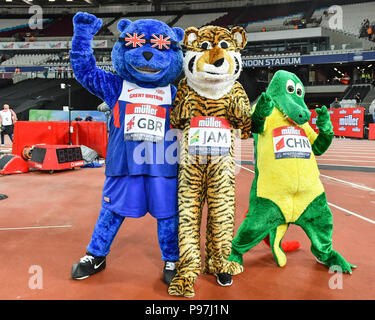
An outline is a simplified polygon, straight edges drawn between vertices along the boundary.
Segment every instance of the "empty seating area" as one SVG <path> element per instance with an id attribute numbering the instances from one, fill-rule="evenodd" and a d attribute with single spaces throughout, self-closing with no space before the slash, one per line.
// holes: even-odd
<path id="1" fill-rule="evenodd" d="M 289 20 L 296 20 L 301 18 L 303 13 L 302 13 L 297 14 L 288 16 L 272 18 L 267 20 L 253 22 L 249 22 L 246 28 L 247 33 L 248 32 L 258 32 L 262 31 L 263 27 L 266 31 L 280 30 L 284 26 L 286 21 Z"/>
<path id="2" fill-rule="evenodd" d="M 1 67 L 8 66 L 32 66 L 39 65 L 45 62 L 49 59 L 51 58 L 51 54 L 16 54 L 16 55 L 8 59 L 1 63 Z"/>
<path id="3" fill-rule="evenodd" d="M 40 37 L 56 37 L 73 36 L 73 31 L 72 16 L 65 16 L 54 19 L 44 19 L 42 29 L 31 29 L 29 26 L 29 21 L 20 19 L 0 19 L 0 38 L 4 38 L 15 37 L 18 41 L 25 37 L 30 35 Z"/>
<path id="4" fill-rule="evenodd" d="M 268 31 L 292 28 L 298 25 L 309 11 L 314 13 L 306 20 L 307 26 L 318 25 L 325 27 L 329 27 L 329 22 L 332 15 L 328 13 L 329 6 L 321 7 L 314 10 L 314 4 L 310 1 L 298 1 L 289 6 L 282 3 L 276 4 L 268 4 L 254 6 L 250 5 L 240 8 L 233 8 L 226 11 L 209 13 L 182 14 L 178 12 L 174 14 L 160 15 L 149 15 L 139 16 L 129 13 L 120 17 L 120 13 L 115 13 L 111 16 L 102 17 L 103 27 L 99 34 L 104 35 L 118 35 L 117 23 L 123 16 L 133 21 L 138 19 L 151 18 L 161 20 L 168 24 L 172 24 L 185 29 L 190 26 L 200 27 L 209 24 L 230 27 L 234 25 L 240 25 L 246 27 L 247 32 L 253 32 Z M 43 29 L 30 30 L 28 18 L 19 19 L 0 19 L 0 38 L 7 38 L 16 36 L 20 37 L 24 37 L 28 34 L 38 37 L 70 37 L 73 33 L 72 14 L 67 14 L 53 18 L 43 19 Z M 341 5 L 343 16 L 343 30 L 356 35 L 360 35 L 361 24 L 364 19 L 368 19 L 371 23 L 375 24 L 375 1 L 370 2 Z"/>
<path id="5" fill-rule="evenodd" d="M 178 15 L 148 16 L 127 16 L 126 18 L 132 21 L 135 21 L 141 19 L 154 19 L 162 21 L 168 24 L 173 24 L 173 27 L 179 27 L 185 29 L 191 26 L 200 27 L 213 23 L 211 22 L 226 14 L 226 12 L 221 12 L 217 13 L 192 14 L 181 15 L 181 17 Z M 108 26 L 108 28 L 112 34 L 116 35 L 120 34 L 117 28 L 118 21 L 122 19 L 119 18 Z"/>
<path id="6" fill-rule="evenodd" d="M 156 19 L 164 22 L 167 24 L 173 21 L 176 17 L 176 15 L 165 15 L 163 16 L 137 16 L 131 17 L 133 16 L 125 17 L 128 19 L 132 21 L 135 21 L 141 19 Z M 117 35 L 120 33 L 117 26 L 119 21 L 123 18 L 121 17 L 120 17 L 108 26 L 108 29 L 112 34 Z M 106 22 L 103 22 L 103 26 L 105 23 Z"/>
<path id="7" fill-rule="evenodd" d="M 361 102 L 364 99 L 370 90 L 370 85 L 354 85 L 356 86 L 352 86 L 348 92 L 345 95 L 344 99 L 347 100 L 354 100 L 355 102 L 355 97 L 357 93 L 359 93 L 361 98 Z"/>
<path id="8" fill-rule="evenodd" d="M 259 23 L 259 27 L 262 23 L 268 24 L 266 23 L 274 24 L 276 19 L 276 23 L 282 25 L 285 19 L 294 18 L 298 18 L 311 6 L 311 2 L 300 1 L 293 4 L 293 6 L 289 6 L 284 4 L 262 5 L 254 7 L 255 6 L 249 6 L 245 8 L 235 9 L 228 11 L 228 13 L 212 22 L 213 24 L 222 26 L 226 27 L 234 25 L 241 25 L 246 26 L 255 23 Z M 263 28 L 260 27 L 259 31 Z"/>
<path id="9" fill-rule="evenodd" d="M 20 54 L 16 54 L 8 58 L 0 64 L 1 67 L 5 67 L 7 66 L 11 67 L 34 66 L 42 65 L 45 66 L 59 66 L 66 67 L 70 66 L 70 57 L 68 53 L 64 52 L 65 53 L 50 53 Z M 99 66 L 103 65 L 107 65 L 110 63 L 111 57 L 110 53 L 101 52 L 101 53 L 95 54 L 98 67 Z"/>
<path id="10" fill-rule="evenodd" d="M 359 106 L 363 106 L 366 107 L 366 103 L 362 103 L 370 90 L 370 85 L 353 85 L 348 91 L 340 102 L 341 107 L 344 108 L 351 108 Z M 360 98 L 360 102 L 358 104 L 356 98 L 357 93 L 359 93 Z"/>
<path id="11" fill-rule="evenodd" d="M 176 22 L 174 26 L 179 27 L 183 29 L 185 29 L 191 26 L 200 27 L 210 24 L 215 24 L 212 22 L 227 14 L 224 12 L 220 12 L 219 13 L 215 13 L 193 14 L 188 14 L 184 15 Z"/>
<path id="12" fill-rule="evenodd" d="M 18 41 L 28 34 L 38 35 L 42 33 L 42 31 L 46 29 L 53 23 L 53 19 L 48 18 L 42 20 L 42 25 L 43 29 L 31 29 L 29 26 L 29 19 L 0 19 L 0 38 L 18 37 Z"/>
<path id="13" fill-rule="evenodd" d="M 342 25 L 343 31 L 359 36 L 361 29 L 361 25 L 364 19 L 368 19 L 370 23 L 375 24 L 375 2 L 363 2 L 365 3 L 360 3 L 344 5 L 341 5 L 343 21 Z M 328 11 L 329 7 L 325 7 L 314 10 L 313 17 L 319 18 L 320 16 L 322 19 L 321 26 L 329 28 L 330 26 L 330 20 L 333 14 Z"/>

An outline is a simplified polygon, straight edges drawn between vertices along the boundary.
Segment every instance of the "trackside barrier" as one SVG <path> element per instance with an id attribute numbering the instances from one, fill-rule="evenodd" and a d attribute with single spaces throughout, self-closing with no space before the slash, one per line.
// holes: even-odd
<path id="1" fill-rule="evenodd" d="M 364 136 L 364 107 L 358 107 L 356 108 L 345 108 L 329 109 L 330 116 L 333 126 L 333 130 L 336 136 L 363 138 Z M 312 109 L 309 123 L 314 130 L 318 132 L 316 124 L 317 115 L 316 110 Z"/>
<path id="2" fill-rule="evenodd" d="M 69 121 L 16 121 L 14 129 L 14 138 L 12 152 L 15 155 L 22 156 L 22 152 L 25 147 L 37 144 L 58 145 L 67 145 L 69 142 Z M 71 134 L 71 140 L 73 145 L 84 145 L 96 151 L 100 157 L 105 158 L 108 140 L 106 124 L 105 122 L 100 122 L 72 121 L 71 124 L 73 131 Z"/>

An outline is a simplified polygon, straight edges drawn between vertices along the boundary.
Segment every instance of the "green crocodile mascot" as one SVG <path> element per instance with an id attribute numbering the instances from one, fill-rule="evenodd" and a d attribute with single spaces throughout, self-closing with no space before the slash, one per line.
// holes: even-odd
<path id="1" fill-rule="evenodd" d="M 308 124 L 311 114 L 304 101 L 304 86 L 296 74 L 281 70 L 276 72 L 269 85 L 268 89 L 262 93 L 255 107 L 252 117 L 252 131 L 254 135 L 255 147 L 255 175 L 250 194 L 249 211 L 239 228 L 237 234 L 233 240 L 231 254 L 228 259 L 228 270 L 236 270 L 243 271 L 243 255 L 270 234 L 270 241 L 273 255 L 278 265 L 282 268 L 286 263 L 286 255 L 281 245 L 281 241 L 291 223 L 300 226 L 311 240 L 311 250 L 319 262 L 329 267 L 334 266 L 340 267 L 343 273 L 351 272 L 355 266 L 349 263 L 337 252 L 332 249 L 332 238 L 333 222 L 332 215 L 327 202 L 323 186 L 319 178 L 319 172 L 315 156 L 323 154 L 331 144 L 334 135 L 329 113 L 325 106 L 317 110 L 317 126 L 319 130 L 319 135 Z"/>

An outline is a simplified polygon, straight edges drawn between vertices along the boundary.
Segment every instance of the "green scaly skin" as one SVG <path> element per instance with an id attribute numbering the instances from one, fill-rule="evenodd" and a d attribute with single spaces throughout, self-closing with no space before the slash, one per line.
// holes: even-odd
<path id="1" fill-rule="evenodd" d="M 252 115 L 252 130 L 255 142 L 255 159 L 257 158 L 258 140 L 258 135 L 264 131 L 265 121 L 275 107 L 294 125 L 301 125 L 309 121 L 311 114 L 304 101 L 304 86 L 298 77 L 292 73 L 281 70 L 276 72 L 266 92 L 262 92 Z M 255 164 L 255 175 L 250 194 L 249 213 L 239 228 L 237 234 L 232 243 L 232 251 L 228 260 L 243 266 L 243 254 L 257 244 L 269 233 L 272 251 L 277 262 L 280 266 L 274 248 L 277 227 L 285 223 L 285 219 L 279 207 L 269 199 L 257 197 L 257 184 L 259 172 L 257 164 Z M 332 249 L 332 232 L 333 226 L 331 213 L 324 192 L 311 202 L 294 224 L 299 225 L 311 240 L 311 250 L 319 262 L 324 264 L 328 267 L 336 266 L 340 267 L 343 273 L 351 273 L 356 266 L 349 263 L 338 253 Z M 333 128 L 327 108 L 324 106 L 317 110 L 317 126 L 320 131 L 312 146 L 313 155 L 321 155 L 327 150 L 331 143 L 334 135 Z M 280 250 L 283 251 L 279 243 Z"/>

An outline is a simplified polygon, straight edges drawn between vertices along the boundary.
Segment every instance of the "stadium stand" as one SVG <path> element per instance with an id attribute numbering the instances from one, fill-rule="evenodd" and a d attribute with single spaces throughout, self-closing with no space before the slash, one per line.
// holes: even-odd
<path id="1" fill-rule="evenodd" d="M 65 90 L 61 90 L 60 85 L 63 80 L 53 79 L 30 79 L 19 82 L 11 86 L 1 87 L 0 90 L 0 101 L 11 105 L 18 116 L 19 120 L 28 120 L 29 109 L 43 109 L 54 110 L 58 109 L 62 110 L 62 105 L 68 105 L 68 94 Z M 92 109 L 101 103 L 101 100 L 95 96 L 87 92 L 78 82 L 73 79 L 64 79 L 64 82 L 71 84 L 71 99 L 73 108 L 76 104 L 80 110 Z"/>
<path id="2" fill-rule="evenodd" d="M 326 13 L 328 9 L 334 2 L 330 0 L 324 3 L 324 8 L 321 1 L 307 1 L 303 0 L 294 2 L 292 6 L 281 3 L 249 5 L 240 7 L 226 8 L 221 8 L 217 11 L 211 10 L 200 14 L 197 10 L 189 12 L 185 7 L 180 11 L 171 11 L 155 13 L 145 11 L 125 12 L 107 12 L 101 16 L 104 25 L 95 38 L 100 40 L 105 39 L 108 43 L 107 48 L 95 49 L 97 64 L 107 70 L 111 70 L 110 57 L 110 51 L 118 33 L 117 26 L 119 19 L 127 18 L 133 21 L 138 19 L 151 18 L 160 20 L 172 26 L 177 26 L 184 29 L 190 26 L 200 27 L 209 24 L 227 27 L 238 25 L 245 27 L 250 40 L 253 32 L 261 33 L 262 29 L 267 32 L 281 30 L 287 34 L 289 29 L 308 28 L 296 32 L 308 32 L 310 27 L 322 26 L 322 31 L 318 48 L 311 42 L 307 44 L 302 43 L 305 39 L 297 41 L 291 37 L 267 43 L 260 41 L 249 45 L 241 52 L 248 59 L 280 59 L 294 57 L 303 59 L 305 55 L 323 55 L 360 53 L 365 49 L 369 49 L 375 44 L 364 38 L 359 39 L 361 24 L 364 19 L 363 12 L 368 12 L 368 19 L 375 22 L 375 1 L 352 4 L 347 4 L 350 0 L 339 0 L 344 14 L 344 30 L 332 30 L 327 28 L 330 15 Z M 39 66 L 42 71 L 32 72 L 24 71 L 20 74 L 15 74 L 15 83 L 20 84 L 25 78 L 38 76 L 53 79 L 57 77 L 57 69 L 62 66 L 63 72 L 70 71 L 70 63 L 67 48 L 57 50 L 53 49 L 47 51 L 42 49 L 29 50 L 22 52 L 15 50 L 2 51 L 3 59 L 0 68 L 30 66 Z M 47 15 L 48 19 L 43 20 L 43 30 L 32 31 L 24 27 L 28 21 L 24 18 L 6 19 L 0 19 L 0 40 L 9 42 L 21 39 L 27 42 L 30 35 L 35 36 L 35 41 L 70 41 L 73 30 L 72 21 L 73 13 Z M 325 85 L 334 84 L 331 80 L 333 76 L 322 67 L 322 80 L 315 79 L 310 85 Z M 346 92 L 340 91 L 344 99 L 352 103 L 352 97 L 355 90 L 350 83 Z M 252 90 L 255 85 L 254 81 L 246 88 L 251 97 L 256 97 L 259 90 Z M 269 72 L 264 67 L 266 75 L 262 81 L 256 83 L 261 88 L 274 70 Z M 361 94 L 363 99 L 370 99 L 371 92 L 366 89 Z M 251 69 L 245 67 L 243 73 L 247 83 L 252 76 L 245 74 Z M 307 66 L 301 73 L 301 77 L 308 78 L 309 71 Z M 8 77 L 13 71 L 3 72 L 2 77 Z M 354 80 L 353 75 L 349 72 L 354 84 L 360 84 Z M 328 94 L 333 95 L 332 89 L 327 89 Z M 375 100 L 375 95 L 369 103 Z"/>
<path id="3" fill-rule="evenodd" d="M 254 7 L 249 5 L 247 8 L 235 9 L 230 10 L 227 14 L 213 21 L 212 20 L 212 24 L 218 25 L 226 27 L 236 24 L 242 25 L 246 26 L 253 23 L 268 23 L 274 24 L 275 19 L 279 19 L 281 20 L 276 22 L 282 22 L 284 19 L 294 17 L 299 17 L 311 7 L 311 2 L 301 1 L 293 3 L 293 6 L 285 6 L 284 4 L 262 5 Z"/>
<path id="4" fill-rule="evenodd" d="M 0 38 L 13 37 L 19 38 L 21 41 L 26 35 L 31 33 L 40 34 L 41 29 L 36 29 L 36 31 L 30 29 L 28 20 L 22 19 L 0 19 Z M 46 28 L 53 23 L 54 20 L 50 18 L 46 19 L 43 19 L 42 22 L 44 28 Z"/>
<path id="5" fill-rule="evenodd" d="M 165 22 L 166 24 L 170 24 L 176 17 L 176 15 L 158 15 L 154 16 L 128 16 L 127 18 L 132 21 L 138 20 L 141 19 L 149 19 L 151 18 L 159 20 Z M 114 35 L 118 35 L 119 33 L 117 26 L 118 22 L 124 17 L 121 16 L 116 19 L 110 24 L 107 27 L 112 34 Z"/>
<path id="6" fill-rule="evenodd" d="M 347 100 L 351 100 L 355 99 L 355 95 L 359 92 L 362 102 L 363 100 L 369 92 L 370 90 L 370 85 L 353 85 L 350 89 L 346 94 L 343 99 Z"/>
<path id="7" fill-rule="evenodd" d="M 42 63 L 46 62 L 50 59 L 53 59 L 54 55 L 48 54 L 17 54 L 12 57 L 8 59 L 1 63 L 1 66 L 32 66 L 39 65 Z"/>
<path id="8" fill-rule="evenodd" d="M 341 5 L 343 17 L 343 29 L 347 32 L 359 36 L 362 23 L 364 19 L 368 19 L 373 22 L 375 22 L 375 2 L 367 2 L 363 3 L 358 3 L 345 5 Z M 322 16 L 326 16 L 322 21 L 321 25 L 325 27 L 329 27 L 329 14 L 328 17 L 323 13 L 329 9 L 327 7 L 316 9 L 313 15 L 314 17 Z"/>
<path id="9" fill-rule="evenodd" d="M 174 26 L 179 27 L 185 29 L 191 26 L 201 27 L 205 25 L 214 24 L 213 21 L 214 21 L 226 14 L 224 13 L 206 13 L 204 14 L 187 14 L 182 16 L 174 25 Z"/>
<path id="10" fill-rule="evenodd" d="M 73 34 L 73 30 L 72 17 L 70 16 L 64 16 L 54 20 L 54 21 L 41 30 L 40 34 L 44 36 L 52 36 L 56 37 L 67 36 L 72 36 Z"/>

